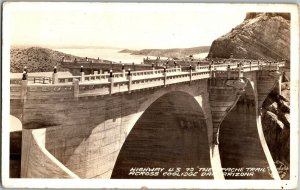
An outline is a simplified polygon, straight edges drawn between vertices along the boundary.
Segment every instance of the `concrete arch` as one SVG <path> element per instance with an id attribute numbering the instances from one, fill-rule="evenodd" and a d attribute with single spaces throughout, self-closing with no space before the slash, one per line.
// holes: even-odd
<path id="1" fill-rule="evenodd" d="M 255 102 L 255 111 L 256 115 L 257 129 L 259 136 L 260 142 L 264 152 L 270 168 L 272 175 L 272 177 L 276 180 L 280 180 L 280 178 L 273 159 L 270 152 L 264 136 L 261 120 L 261 116 L 260 107 L 261 107 L 264 100 L 265 100 L 266 96 L 263 98 L 263 102 L 259 97 L 260 93 L 259 91 L 258 93 L 257 84 L 258 86 L 257 75 L 256 78 L 251 77 L 253 78 L 248 79 L 254 94 Z M 269 85 L 269 89 L 267 95 L 275 88 L 276 84 L 278 79 L 277 80 L 278 73 L 276 73 L 277 75 L 271 75 L 271 77 L 273 80 L 273 84 Z"/>
<path id="2" fill-rule="evenodd" d="M 130 168 L 141 167 L 167 168 L 186 167 L 200 167 L 211 168 L 209 150 L 208 131 L 203 110 L 195 97 L 202 96 L 194 92 L 177 89 L 158 93 L 162 96 L 150 96 L 149 99 L 142 104 L 140 108 L 143 114 L 135 121 L 134 127 L 130 129 L 128 136 L 120 149 L 112 175 L 113 178 L 179 178 L 177 177 L 167 177 L 160 175 L 156 177 L 128 175 Z M 205 178 L 212 178 L 212 176 Z M 157 148 L 159 146 L 159 152 Z"/>
<path id="3" fill-rule="evenodd" d="M 126 133 L 129 134 L 129 133 L 132 129 L 132 128 L 139 119 L 144 112 L 156 101 L 163 96 L 170 93 L 178 92 L 182 92 L 187 94 L 194 98 L 199 105 L 203 114 L 206 119 L 210 116 L 210 110 L 207 109 L 209 103 L 208 100 L 208 94 L 206 90 L 207 89 L 206 84 L 207 86 L 206 81 L 201 81 L 194 85 L 199 87 L 192 87 L 188 84 L 174 85 L 166 87 L 167 88 L 154 89 L 150 96 L 145 97 L 137 106 L 137 113 L 134 119 L 132 119 L 132 122 L 128 123 L 128 125 L 126 128 Z"/>
<path id="4" fill-rule="evenodd" d="M 10 132 L 21 131 L 22 131 L 22 123 L 20 119 L 12 115 L 10 115 Z"/>
<path id="5" fill-rule="evenodd" d="M 273 85 L 269 85 L 269 90 L 267 90 L 267 94 L 265 95 L 266 94 L 261 95 L 260 91 L 261 90 L 256 87 L 259 85 L 258 79 L 261 83 L 261 80 L 256 77 L 254 80 L 250 78 L 250 83 L 254 93 L 255 103 L 255 111 L 256 115 L 257 129 L 261 144 L 262 147 L 269 165 L 272 175 L 272 177 L 276 180 L 280 180 L 280 178 L 278 172 L 276 168 L 275 163 L 272 157 L 265 138 L 263 131 L 261 120 L 261 113 L 260 109 L 262 105 L 263 102 L 270 93 L 275 87 L 279 79 L 280 81 L 279 73 L 277 72 L 274 73 L 268 72 L 273 81 Z M 260 96 L 264 96 L 264 98 L 260 98 Z M 263 74 L 262 72 L 259 74 Z M 281 85 L 280 82 L 279 85 Z"/>
<path id="6" fill-rule="evenodd" d="M 45 139 L 45 148 L 64 165 L 81 178 L 110 178 L 113 168 L 121 147 L 135 123 L 145 110 L 157 99 L 167 93 L 180 91 L 188 94 L 194 98 L 202 108 L 205 119 L 206 120 L 209 145 L 212 141 L 212 120 L 209 102 L 209 95 L 207 89 L 207 80 L 201 80 L 190 83 L 182 83 L 144 90 L 133 91 L 129 93 L 116 94 L 107 96 L 98 96 L 84 97 L 77 99 L 67 97 L 63 99 L 56 99 L 52 98 L 40 100 L 27 100 L 27 105 L 24 109 L 36 110 L 40 109 L 40 104 L 48 107 L 47 112 L 44 112 L 42 116 L 37 114 L 31 114 L 27 111 L 24 112 L 27 123 L 38 122 L 42 120 L 50 124 L 39 127 L 46 127 Z M 211 160 L 213 171 L 216 165 L 220 168 L 220 162 L 214 156 Z M 212 153 L 210 149 L 210 156 L 212 157 Z"/>
<path id="7" fill-rule="evenodd" d="M 260 116 L 258 112 L 258 102 L 256 73 L 249 73 L 245 80 L 247 81 L 247 85 L 245 88 L 245 94 L 249 97 L 254 100 L 255 104 L 254 107 L 247 108 L 246 104 L 234 109 L 239 109 L 239 111 L 234 111 L 225 118 L 223 125 L 220 130 L 220 154 L 222 166 L 226 168 L 229 167 L 237 167 L 235 168 L 244 167 L 253 167 L 270 168 L 264 173 L 257 173 L 253 176 L 233 177 L 224 177 L 231 179 L 247 179 L 252 178 L 256 179 L 269 178 L 279 179 L 279 177 L 265 140 L 260 120 Z M 230 127 L 232 123 L 240 123 L 240 125 L 235 125 L 234 127 Z M 230 140 L 226 138 L 226 134 L 230 136 Z M 244 119 L 243 120 L 243 116 L 248 117 Z M 245 119 L 246 123 L 242 123 Z M 237 114 L 242 114 L 240 116 Z M 231 149 L 227 148 L 231 147 Z M 249 113 L 242 113 L 247 112 Z"/>

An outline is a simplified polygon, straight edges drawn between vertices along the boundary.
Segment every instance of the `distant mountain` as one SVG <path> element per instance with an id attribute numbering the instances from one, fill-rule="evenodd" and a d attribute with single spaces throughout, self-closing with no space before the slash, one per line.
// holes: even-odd
<path id="1" fill-rule="evenodd" d="M 25 65 L 28 69 L 28 72 L 49 72 L 53 71 L 54 66 L 57 66 L 59 71 L 65 71 L 65 69 L 60 68 L 60 63 L 63 57 L 67 60 L 81 59 L 85 59 L 84 58 L 64 53 L 50 49 L 46 48 L 38 47 L 31 47 L 27 48 L 17 47 L 12 47 L 10 51 L 10 72 L 22 72 Z M 95 59 L 89 58 L 90 60 L 94 60 Z"/>
<path id="2" fill-rule="evenodd" d="M 125 49 L 118 52 L 123 53 L 130 53 L 133 55 L 155 56 L 166 57 L 171 57 L 175 58 L 184 57 L 191 55 L 208 52 L 210 48 L 210 46 L 198 46 L 200 47 L 184 48 L 180 48 L 162 49 L 147 49 L 137 50 L 133 50 Z"/>
<path id="3" fill-rule="evenodd" d="M 118 52 L 121 53 L 128 53 L 132 54 L 138 51 L 139 50 L 134 50 L 124 49 Z"/>

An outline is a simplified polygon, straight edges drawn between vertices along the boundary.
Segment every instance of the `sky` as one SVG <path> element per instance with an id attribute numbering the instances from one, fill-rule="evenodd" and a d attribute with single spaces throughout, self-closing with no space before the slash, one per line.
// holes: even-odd
<path id="1" fill-rule="evenodd" d="M 14 46 L 37 46 L 55 48 L 105 47 L 113 47 L 133 49 L 154 48 L 182 48 L 211 45 L 212 41 L 228 32 L 243 21 L 247 13 L 241 9 L 235 10 L 208 7 L 198 4 L 162 4 L 128 3 L 124 4 L 116 3 L 59 3 L 8 3 L 3 7 L 7 11 L 6 15 L 9 19 L 10 44 Z"/>

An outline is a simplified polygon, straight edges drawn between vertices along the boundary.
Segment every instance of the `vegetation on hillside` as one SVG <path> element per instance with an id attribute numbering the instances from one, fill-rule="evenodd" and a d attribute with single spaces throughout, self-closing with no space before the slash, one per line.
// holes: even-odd
<path id="1" fill-rule="evenodd" d="M 84 59 L 84 58 L 61 52 L 46 48 L 38 47 L 21 48 L 13 47 L 10 51 L 10 72 L 14 73 L 18 73 L 22 72 L 24 67 L 27 66 L 28 73 L 29 72 L 49 72 L 53 71 L 54 66 L 58 66 L 56 67 L 61 71 L 65 71 L 65 69 L 61 68 L 60 67 L 62 58 L 64 57 L 66 61 L 67 60 L 73 60 L 76 58 L 77 60 Z M 95 60 L 96 59 L 88 58 L 91 60 Z"/>

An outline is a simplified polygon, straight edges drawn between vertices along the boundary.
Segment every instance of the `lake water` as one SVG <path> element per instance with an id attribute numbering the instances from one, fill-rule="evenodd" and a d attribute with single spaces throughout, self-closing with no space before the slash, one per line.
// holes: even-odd
<path id="1" fill-rule="evenodd" d="M 82 48 L 84 49 L 54 49 L 57 51 L 82 57 L 88 57 L 97 59 L 98 57 L 101 59 L 110 60 L 116 62 L 122 61 L 124 63 L 133 63 L 131 62 L 137 63 L 141 63 L 146 56 L 144 55 L 132 55 L 129 53 L 120 53 L 118 52 L 124 49 L 114 48 L 100 48 L 94 49 L 96 48 L 91 49 L 87 48 Z M 194 57 L 198 59 L 199 58 L 204 58 L 207 56 L 207 52 L 205 53 L 195 54 Z M 154 56 L 147 56 L 150 58 L 157 58 Z M 165 59 L 167 58 L 161 57 L 161 59 Z"/>

